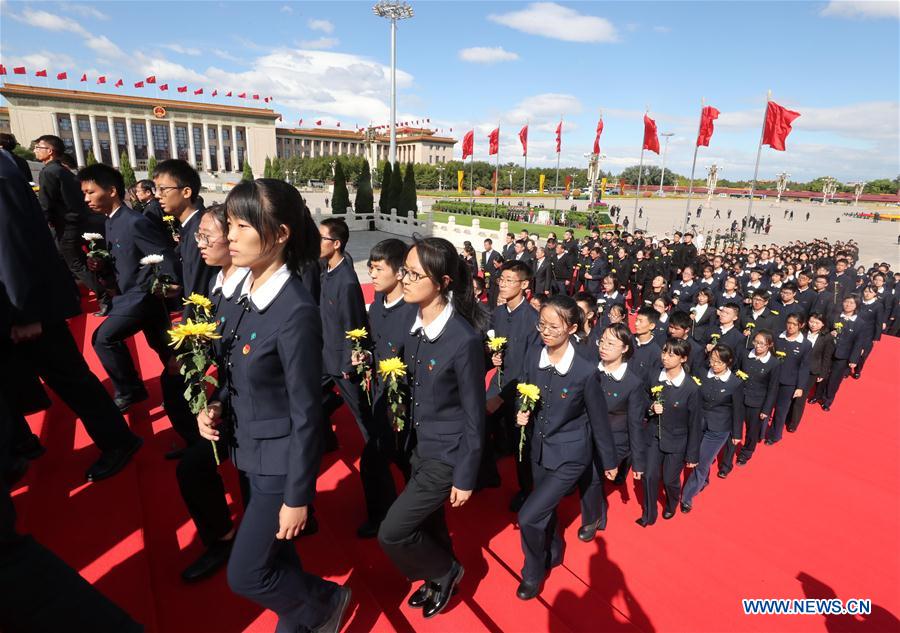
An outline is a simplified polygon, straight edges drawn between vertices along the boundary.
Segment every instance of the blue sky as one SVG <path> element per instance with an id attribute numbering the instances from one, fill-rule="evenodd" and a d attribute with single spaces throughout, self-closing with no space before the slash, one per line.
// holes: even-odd
<path id="1" fill-rule="evenodd" d="M 605 168 L 616 172 L 639 161 L 643 111 L 648 105 L 662 132 L 673 131 L 666 164 L 680 173 L 689 174 L 701 97 L 722 111 L 710 148 L 700 148 L 697 174 L 716 161 L 725 179 L 751 177 L 767 90 L 772 89 L 774 100 L 801 113 L 783 153 L 764 148 L 759 177 L 768 178 L 785 169 L 800 181 L 827 174 L 845 181 L 896 176 L 900 170 L 900 27 L 900 4 L 893 2 L 433 2 L 414 2 L 415 18 L 399 24 L 399 121 L 430 118 L 432 126 L 458 138 L 468 129 L 476 129 L 476 158 L 486 157 L 488 131 L 501 123 L 501 161 L 522 160 L 516 132 L 530 120 L 529 165 L 555 165 L 554 130 L 561 114 L 564 121 L 562 164 L 585 164 L 601 107 L 605 126 L 601 142 Z M 46 67 L 53 86 L 56 72 L 125 79 L 124 92 L 140 93 L 131 84 L 151 73 L 173 86 L 255 92 L 272 96 L 287 125 L 323 119 L 329 125 L 341 120 L 342 127 L 387 122 L 389 114 L 389 30 L 387 22 L 374 16 L 369 2 L 158 2 L 151 7 L 147 2 L 24 2 L 0 0 L 1 56 L 6 68 L 26 64 L 33 84 L 43 85 L 32 73 Z M 644 163 L 658 165 L 662 158 L 647 152 Z M 114 93 L 111 83 L 99 88 Z"/>

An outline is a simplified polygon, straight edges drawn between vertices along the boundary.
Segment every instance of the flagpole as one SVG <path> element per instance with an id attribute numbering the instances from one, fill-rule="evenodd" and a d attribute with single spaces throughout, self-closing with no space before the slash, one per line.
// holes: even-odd
<path id="1" fill-rule="evenodd" d="M 499 202 L 499 197 L 498 193 L 499 187 L 499 167 L 500 149 L 499 151 L 500 143 L 500 124 L 498 121 L 497 132 L 498 132 L 497 139 L 497 149 L 495 163 L 495 173 L 493 179 L 494 183 L 495 203 L 494 216 L 496 219 Z"/>
<path id="2" fill-rule="evenodd" d="M 748 205 L 747 213 L 742 233 L 742 243 L 746 241 L 747 231 L 751 216 L 753 201 L 753 195 L 758 176 L 758 172 L 761 155 L 761 150 L 763 142 L 765 131 L 768 108 L 768 105 L 771 100 L 771 90 L 768 90 L 766 107 L 764 110 L 763 121 L 757 155 L 753 179 L 750 184 L 750 197 Z"/>
<path id="3" fill-rule="evenodd" d="M 689 184 L 688 196 L 686 206 L 685 218 L 682 231 L 687 231 L 688 217 L 690 212 L 690 208 L 693 188 L 693 183 L 699 146 L 698 142 L 695 145 L 695 149 L 693 158 L 691 174 Z M 703 114 L 703 108 L 705 105 L 705 97 L 701 97 L 701 113 L 700 120 L 698 123 L 698 140 L 702 124 Z"/>
<path id="4" fill-rule="evenodd" d="M 637 212 L 638 208 L 638 204 L 640 196 L 640 192 L 643 168 L 643 160 L 644 154 L 643 143 L 641 153 L 639 167 L 639 174 L 636 192 L 635 202 L 633 216 L 633 225 L 636 226 Z M 631 230 L 634 230 L 633 226 Z"/>
<path id="5" fill-rule="evenodd" d="M 470 155 L 470 198 L 469 215 L 471 216 L 473 212 L 474 194 L 474 146 Z M 473 139 L 473 146 L 474 144 L 474 137 Z"/>
<path id="6" fill-rule="evenodd" d="M 524 153 L 523 185 L 522 193 L 523 197 L 522 201 L 522 205 L 525 206 L 526 187 L 527 165 L 527 142 Z M 526 124 L 526 129 L 528 128 L 529 122 L 527 119 Z"/>
<path id="7" fill-rule="evenodd" d="M 554 208 L 553 206 L 554 214 L 554 225 L 556 225 L 558 217 L 557 210 L 557 200 L 559 180 L 560 157 L 561 143 L 561 131 L 562 115 L 560 121 L 560 127 L 556 128 L 560 131 L 557 136 L 557 158 L 555 182 L 554 201 Z"/>

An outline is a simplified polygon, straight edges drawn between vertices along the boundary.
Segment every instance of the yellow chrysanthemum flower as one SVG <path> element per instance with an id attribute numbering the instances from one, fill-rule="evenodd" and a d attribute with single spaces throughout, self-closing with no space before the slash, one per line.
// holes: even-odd
<path id="1" fill-rule="evenodd" d="M 171 215 L 164 215 L 162 219 L 163 219 L 163 221 L 168 223 L 172 223 L 175 221 L 175 217 Z"/>
<path id="2" fill-rule="evenodd" d="M 487 345 L 490 351 L 495 352 L 500 352 L 507 343 L 507 337 L 492 337 L 487 340 Z"/>
<path id="3" fill-rule="evenodd" d="M 517 391 L 522 397 L 524 399 L 531 402 L 537 402 L 540 398 L 540 390 L 537 385 L 526 383 L 519 383 L 517 386 Z"/>
<path id="4" fill-rule="evenodd" d="M 742 380 L 747 380 L 749 377 L 749 375 L 741 370 L 737 370 L 736 375 Z"/>
<path id="5" fill-rule="evenodd" d="M 366 328 L 358 328 L 346 332 L 346 338 L 357 342 L 368 337 L 368 333 Z"/>
<path id="6" fill-rule="evenodd" d="M 183 300 L 184 305 L 192 305 L 201 309 L 208 315 L 211 312 L 213 305 L 210 299 L 198 293 L 192 293 L 188 298 Z"/>
<path id="7" fill-rule="evenodd" d="M 650 389 L 652 395 L 657 396 L 663 391 L 663 387 L 662 385 L 658 385 L 650 388 L 652 389 Z"/>
<path id="8" fill-rule="evenodd" d="M 834 324 L 834 329 L 839 332 L 843 329 L 844 325 L 842 322 L 838 322 Z"/>
<path id="9" fill-rule="evenodd" d="M 407 367 L 403 361 L 398 357 L 393 357 L 379 361 L 378 371 L 382 379 L 385 380 L 392 377 L 396 379 L 406 375 L 406 371 Z"/>
<path id="10" fill-rule="evenodd" d="M 169 334 L 171 340 L 170 345 L 177 349 L 184 343 L 193 339 L 208 341 L 221 338 L 219 334 L 216 333 L 217 323 L 194 322 L 189 318 L 185 322 L 170 329 Z"/>
<path id="11" fill-rule="evenodd" d="M 780 358 L 782 358 L 786 357 L 786 353 L 782 351 L 776 351 L 776 356 Z"/>
<path id="12" fill-rule="evenodd" d="M 694 381 L 698 386 L 703 384 L 702 383 L 701 380 L 695 376 L 692 376 L 692 377 Z"/>

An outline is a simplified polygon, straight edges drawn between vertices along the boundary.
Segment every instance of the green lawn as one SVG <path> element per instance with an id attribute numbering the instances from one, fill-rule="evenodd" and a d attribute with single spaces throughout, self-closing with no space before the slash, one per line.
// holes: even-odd
<path id="1" fill-rule="evenodd" d="M 478 217 L 480 221 L 480 226 L 488 230 L 500 230 L 501 219 L 478 216 L 473 216 L 462 214 L 453 214 L 441 212 L 429 212 L 420 214 L 420 218 L 428 215 L 432 216 L 433 222 L 448 223 L 450 215 L 455 215 L 456 223 L 461 226 L 472 226 L 472 217 Z M 561 237 L 566 227 L 547 225 L 531 224 L 524 222 L 512 221 L 508 223 L 509 231 L 516 233 L 524 229 L 531 234 L 536 234 L 542 238 L 547 236 L 549 232 L 554 232 L 557 236 Z M 575 236 L 580 237 L 590 235 L 590 231 L 586 229 L 573 229 Z"/>

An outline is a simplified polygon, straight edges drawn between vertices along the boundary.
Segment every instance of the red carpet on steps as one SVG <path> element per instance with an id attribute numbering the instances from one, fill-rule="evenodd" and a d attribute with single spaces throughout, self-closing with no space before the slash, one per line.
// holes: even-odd
<path id="1" fill-rule="evenodd" d="M 577 540 L 579 516 L 577 494 L 565 499 L 560 510 L 567 548 L 563 565 L 553 570 L 539 599 L 521 603 L 514 595 L 522 562 L 518 529 L 506 507 L 515 487 L 512 458 L 502 461 L 503 487 L 477 493 L 465 508 L 447 511 L 457 553 L 466 570 L 459 594 L 443 615 L 428 621 L 404 603 L 412 588 L 392 567 L 374 540 L 359 541 L 353 533 L 365 516 L 358 473 L 361 440 L 345 407 L 334 416 L 342 450 L 324 457 L 316 502 L 320 533 L 296 542 L 306 568 L 353 588 L 353 603 L 345 631 L 529 631 L 900 631 L 900 430 L 897 393 L 900 340 L 888 338 L 877 346 L 861 381 L 847 380 L 830 414 L 811 406 L 798 431 L 774 447 L 761 446 L 752 462 L 723 481 L 715 478 L 695 503 L 694 512 L 643 529 L 636 525 L 642 493 L 633 481 L 610 492 L 609 528 L 588 545 Z M 60 403 L 28 420 L 49 449 L 13 492 L 23 532 L 30 532 L 153 632 L 274 631 L 275 616 L 230 593 L 223 573 L 197 585 L 183 585 L 178 574 L 202 550 L 176 487 L 175 464 L 162 457 L 178 440 L 159 404 L 159 362 L 140 337 L 134 348 L 152 397 L 126 415 L 133 429 L 145 439 L 144 447 L 122 474 L 97 484 L 84 484 L 83 473 L 98 453 L 70 411 Z M 869 598 L 873 614 L 866 617 L 809 615 L 744 616 L 741 598 Z M 70 324 L 93 370 L 107 380 L 89 342 L 99 319 L 80 317 Z M 223 467 L 235 516 L 239 511 L 236 475 L 230 463 Z"/>

